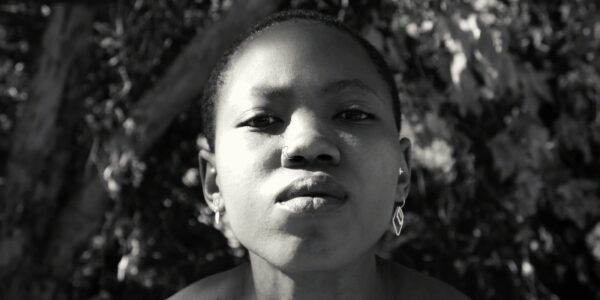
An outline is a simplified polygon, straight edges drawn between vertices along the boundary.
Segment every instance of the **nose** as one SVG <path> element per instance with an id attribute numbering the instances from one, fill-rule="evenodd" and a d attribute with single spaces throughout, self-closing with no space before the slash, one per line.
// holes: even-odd
<path id="1" fill-rule="evenodd" d="M 285 143 L 282 149 L 281 158 L 282 166 L 292 168 L 313 165 L 337 165 L 340 160 L 340 151 L 335 142 L 335 138 L 327 127 L 315 118 L 307 117 L 299 117 L 289 123 L 286 129 L 285 136 Z"/>

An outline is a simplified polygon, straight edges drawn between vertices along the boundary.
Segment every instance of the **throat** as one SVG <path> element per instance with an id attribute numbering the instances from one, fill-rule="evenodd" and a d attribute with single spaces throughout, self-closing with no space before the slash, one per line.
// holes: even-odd
<path id="1" fill-rule="evenodd" d="M 374 255 L 363 261 L 357 261 L 350 265 L 342 267 L 336 270 L 328 270 L 305 272 L 286 272 L 251 254 L 251 261 L 246 279 L 245 291 L 253 296 L 245 298 L 248 299 L 369 299 L 388 299 L 383 279 L 378 271 Z"/>

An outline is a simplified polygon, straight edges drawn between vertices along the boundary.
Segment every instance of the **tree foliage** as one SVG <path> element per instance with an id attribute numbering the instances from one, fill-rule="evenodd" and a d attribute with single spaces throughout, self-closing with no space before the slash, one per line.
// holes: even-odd
<path id="1" fill-rule="evenodd" d="M 400 238 L 383 237 L 380 254 L 451 283 L 475 299 L 600 299 L 600 159 L 600 32 L 600 9 L 594 1 L 406 0 L 353 1 L 293 0 L 278 7 L 314 9 L 337 16 L 363 35 L 384 54 L 395 72 L 403 108 L 403 133 L 413 141 L 413 166 L 412 189 L 406 205 L 406 228 Z M 61 196 L 77 199 L 73 192 L 91 172 L 101 177 L 107 203 L 100 228 L 78 247 L 67 276 L 61 281 L 60 296 L 77 299 L 163 298 L 191 282 L 245 260 L 245 253 L 226 225 L 214 225 L 212 214 L 202 200 L 198 179 L 196 137 L 200 129 L 196 101 L 178 113 L 161 136 L 140 153 L 135 137 L 115 145 L 115 133 L 134 134 L 144 116 L 135 113 L 187 48 L 239 7 L 229 1 L 137 0 L 93 6 L 92 47 L 67 97 L 79 100 L 80 106 L 62 117 L 71 118 L 72 129 L 65 140 L 72 148 L 69 166 L 63 171 L 69 180 L 61 188 Z M 16 124 L 31 122 L 20 113 L 30 102 L 41 37 L 57 4 L 16 3 L 0 5 L 0 160 L 0 194 L 5 195 L 6 170 Z M 29 210 L 30 206 L 3 206 L 0 217 L 3 235 L 15 226 L 36 226 L 35 214 L 7 223 L 18 210 Z M 0 246 L 1 259 L 14 249 L 7 244 Z M 60 196 L 55 204 L 59 211 L 65 202 Z"/>

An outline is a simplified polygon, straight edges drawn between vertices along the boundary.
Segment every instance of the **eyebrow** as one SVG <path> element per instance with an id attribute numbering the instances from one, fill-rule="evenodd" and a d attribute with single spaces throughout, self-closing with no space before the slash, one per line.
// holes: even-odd
<path id="1" fill-rule="evenodd" d="M 320 91 L 323 94 L 335 94 L 347 89 L 357 89 L 371 94 L 382 100 L 378 93 L 372 88 L 362 81 L 358 79 L 342 79 L 329 82 L 322 87 Z M 257 86 L 252 88 L 251 92 L 254 96 L 271 100 L 284 99 L 293 97 L 293 90 L 287 86 Z"/>
<path id="2" fill-rule="evenodd" d="M 255 96 L 260 98 L 271 99 L 273 100 L 278 99 L 282 99 L 289 98 L 293 96 L 293 92 L 290 88 L 283 86 L 284 87 L 264 86 L 257 86 L 252 88 L 251 93 Z"/>
<path id="3" fill-rule="evenodd" d="M 381 99 L 378 93 L 372 88 L 359 79 L 343 79 L 327 83 L 322 89 L 322 93 L 326 94 L 330 94 L 340 92 L 346 89 L 352 88 L 361 90 L 370 93 L 374 95 L 378 98 Z"/>

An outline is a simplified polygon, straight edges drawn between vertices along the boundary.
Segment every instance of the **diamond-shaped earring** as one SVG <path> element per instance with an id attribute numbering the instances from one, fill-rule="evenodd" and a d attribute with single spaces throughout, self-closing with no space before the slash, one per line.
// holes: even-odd
<path id="1" fill-rule="evenodd" d="M 404 215 L 401 206 L 398 206 L 395 211 L 392 223 L 394 230 L 396 236 L 400 236 L 404 221 Z"/>

